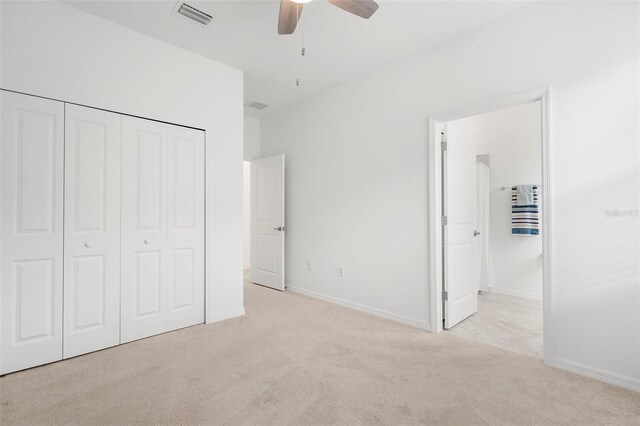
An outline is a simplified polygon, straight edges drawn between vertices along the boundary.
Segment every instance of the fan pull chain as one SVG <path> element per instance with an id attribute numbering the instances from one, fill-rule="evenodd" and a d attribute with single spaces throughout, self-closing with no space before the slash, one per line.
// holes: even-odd
<path id="1" fill-rule="evenodd" d="M 298 62 L 299 69 L 298 70 L 298 78 L 296 78 L 296 87 L 300 87 L 300 77 L 302 73 L 302 69 L 303 65 L 302 61 L 302 57 L 304 57 L 306 53 L 305 43 L 304 30 L 304 26 L 305 26 L 304 22 L 300 22 L 300 32 L 299 30 L 301 45 L 300 56 Z"/>

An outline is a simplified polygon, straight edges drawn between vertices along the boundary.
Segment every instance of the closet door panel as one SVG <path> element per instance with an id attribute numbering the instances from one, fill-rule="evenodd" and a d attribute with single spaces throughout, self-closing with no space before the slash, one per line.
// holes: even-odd
<path id="1" fill-rule="evenodd" d="M 63 219 L 63 183 L 64 103 L 3 91 L 1 95 L 1 120 L 0 173 L 1 186 L 0 207 L 0 374 L 19 370 L 62 359 Z"/>
<path id="2" fill-rule="evenodd" d="M 121 343 L 161 333 L 166 331 L 166 270 L 167 256 L 166 252 L 167 160 L 167 124 L 124 116 L 123 121 L 122 160 L 122 248 L 121 253 L 122 273 L 121 322 Z"/>
<path id="3" fill-rule="evenodd" d="M 168 329 L 172 330 L 204 322 L 204 157 L 204 132 L 176 126 L 169 126 L 168 151 L 168 206 L 167 213 L 168 221 L 167 232 L 168 274 L 167 322 Z"/>
<path id="4" fill-rule="evenodd" d="M 65 256 L 64 291 L 64 358 L 72 357 L 118 344 L 120 331 L 120 169 L 121 115 L 95 109 L 66 104 L 65 159 Z"/>

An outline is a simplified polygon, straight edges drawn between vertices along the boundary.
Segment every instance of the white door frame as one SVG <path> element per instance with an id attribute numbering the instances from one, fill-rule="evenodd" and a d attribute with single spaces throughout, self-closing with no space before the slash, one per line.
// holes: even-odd
<path id="1" fill-rule="evenodd" d="M 443 331 L 442 320 L 443 316 L 442 299 L 442 240 L 441 223 L 442 201 L 441 193 L 442 175 L 440 137 L 439 131 L 442 124 L 452 120 L 533 102 L 540 101 L 541 108 L 542 188 L 542 216 L 544 227 L 542 234 L 543 254 L 543 308 L 544 360 L 545 364 L 552 364 L 554 356 L 554 331 L 552 277 L 551 269 L 552 209 L 551 143 L 550 130 L 550 107 L 551 87 L 545 86 L 480 103 L 464 106 L 428 117 L 428 198 L 429 202 L 428 217 L 429 243 L 429 274 L 431 325 L 431 332 L 438 333 Z"/>

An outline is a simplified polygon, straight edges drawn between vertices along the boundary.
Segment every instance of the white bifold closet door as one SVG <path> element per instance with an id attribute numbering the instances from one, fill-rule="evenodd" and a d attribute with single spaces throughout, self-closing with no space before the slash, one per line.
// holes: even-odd
<path id="1" fill-rule="evenodd" d="M 2 338 L 0 344 L 0 374 L 27 368 L 62 359 L 63 241 L 63 199 L 64 103 L 2 91 L 1 96 L 1 138 L 0 161 L 1 197 L 0 256 L 1 260 L 0 329 Z"/>
<path id="2" fill-rule="evenodd" d="M 168 125 L 168 195 L 166 247 L 168 259 L 167 272 L 167 331 L 177 329 L 204 322 L 205 270 L 205 185 L 204 131 Z"/>
<path id="3" fill-rule="evenodd" d="M 204 322 L 204 132 L 157 122 L 125 116 L 122 123 L 122 234 L 121 257 L 122 272 L 121 297 L 121 343 Z"/>
<path id="4" fill-rule="evenodd" d="M 116 345 L 120 343 L 120 169 L 121 115 L 95 109 L 65 104 L 65 220 L 64 243 L 65 252 L 64 289 L 64 358 L 70 357 Z"/>

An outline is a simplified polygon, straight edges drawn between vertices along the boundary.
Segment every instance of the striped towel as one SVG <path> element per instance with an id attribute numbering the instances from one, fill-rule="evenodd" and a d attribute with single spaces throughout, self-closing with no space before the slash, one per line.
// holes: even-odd
<path id="1" fill-rule="evenodd" d="M 513 186 L 512 189 L 512 234 L 521 235 L 540 235 L 540 217 L 539 194 L 539 186 L 533 186 L 533 204 L 527 205 L 518 205 L 517 201 L 518 197 L 518 192 L 517 187 Z"/>

